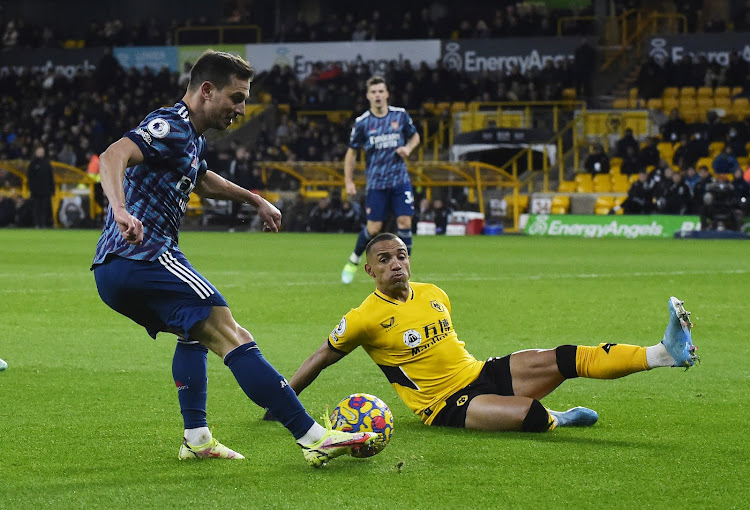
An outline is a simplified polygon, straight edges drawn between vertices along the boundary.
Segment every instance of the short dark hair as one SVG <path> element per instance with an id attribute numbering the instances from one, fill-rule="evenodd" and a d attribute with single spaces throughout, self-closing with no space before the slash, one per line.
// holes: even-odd
<path id="1" fill-rule="evenodd" d="M 385 85 L 387 91 L 387 84 L 385 80 L 382 76 L 376 75 L 368 79 L 366 83 L 366 84 L 368 91 L 370 87 L 374 85 L 381 84 L 381 83 Z"/>
<path id="2" fill-rule="evenodd" d="M 368 258 L 373 246 L 378 243 L 384 241 L 388 241 L 397 239 L 401 239 L 396 235 L 389 232 L 385 232 L 377 235 L 369 241 L 366 247 L 366 256 Z"/>
<path id="3" fill-rule="evenodd" d="M 188 87 L 189 90 L 194 90 L 204 82 L 208 81 L 215 85 L 218 89 L 223 89 L 231 80 L 233 76 L 243 80 L 252 80 L 254 77 L 254 70 L 250 64 L 241 57 L 225 52 L 210 50 L 204 52 L 192 67 Z"/>

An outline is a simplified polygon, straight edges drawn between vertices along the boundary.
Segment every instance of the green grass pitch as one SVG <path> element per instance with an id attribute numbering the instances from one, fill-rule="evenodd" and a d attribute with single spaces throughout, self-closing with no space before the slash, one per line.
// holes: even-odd
<path id="1" fill-rule="evenodd" d="M 589 429 L 562 429 L 548 434 L 486 433 L 425 427 L 401 402 L 375 365 L 359 350 L 326 371 L 300 398 L 315 418 L 351 392 L 368 392 L 385 399 L 395 414 L 394 440 L 381 454 L 368 460 L 341 458 L 319 471 L 307 466 L 289 434 L 280 425 L 261 421 L 263 411 L 248 401 L 218 357 L 209 357 L 209 423 L 217 439 L 245 454 L 247 461 L 177 461 L 182 424 L 171 374 L 173 337 L 161 333 L 155 342 L 141 328 L 107 308 L 98 297 L 89 266 L 99 232 L 0 230 L 0 356 L 10 364 L 0 377 L 0 508 L 428 508 L 748 508 L 750 390 L 748 314 L 750 283 L 750 243 L 738 241 L 559 239 L 515 237 L 414 238 L 413 280 L 435 282 L 451 296 L 454 325 L 470 352 L 481 359 L 527 348 L 550 348 L 565 343 L 617 342 L 650 345 L 660 341 L 667 321 L 667 300 L 671 294 L 684 299 L 696 325 L 692 335 L 704 362 L 691 370 L 660 369 L 612 381 L 572 379 L 543 401 L 555 410 L 583 404 L 600 412 L 600 423 Z M 267 358 L 288 378 L 337 324 L 342 314 L 360 303 L 374 286 L 362 270 L 349 287 L 338 283 L 340 270 L 355 241 L 354 235 L 242 234 L 183 232 L 180 246 L 194 265 L 224 293 L 238 321 L 253 333 Z"/>

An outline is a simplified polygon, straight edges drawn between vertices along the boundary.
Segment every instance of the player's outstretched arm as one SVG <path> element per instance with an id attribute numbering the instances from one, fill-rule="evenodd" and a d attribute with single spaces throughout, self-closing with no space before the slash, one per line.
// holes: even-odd
<path id="1" fill-rule="evenodd" d="M 140 244 L 143 239 L 143 226 L 140 220 L 131 215 L 127 210 L 124 189 L 124 178 L 126 168 L 140 163 L 145 159 L 139 147 L 131 140 L 127 138 L 122 138 L 109 146 L 100 157 L 100 177 L 102 188 L 108 200 L 116 222 L 123 238 L 130 244 Z"/>
<path id="2" fill-rule="evenodd" d="M 201 197 L 231 200 L 237 202 L 247 203 L 255 207 L 259 216 L 264 221 L 264 230 L 268 231 L 277 232 L 281 226 L 281 222 L 282 216 L 280 211 L 272 204 L 259 195 L 237 185 L 219 175 L 209 169 L 198 181 L 195 188 L 195 192 Z"/>

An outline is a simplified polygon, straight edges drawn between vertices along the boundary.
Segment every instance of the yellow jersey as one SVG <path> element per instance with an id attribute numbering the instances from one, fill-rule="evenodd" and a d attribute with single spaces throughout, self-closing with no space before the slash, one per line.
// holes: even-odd
<path id="1" fill-rule="evenodd" d="M 452 324 L 450 300 L 443 290 L 432 284 L 410 282 L 411 294 L 406 303 L 395 300 L 377 291 L 368 296 L 361 305 L 347 313 L 329 336 L 329 347 L 346 355 L 360 345 L 380 368 L 405 404 L 427 424 L 431 423 L 436 413 L 444 407 L 446 398 L 476 380 L 485 363 L 477 360 L 464 347 L 465 343 L 459 340 Z"/>

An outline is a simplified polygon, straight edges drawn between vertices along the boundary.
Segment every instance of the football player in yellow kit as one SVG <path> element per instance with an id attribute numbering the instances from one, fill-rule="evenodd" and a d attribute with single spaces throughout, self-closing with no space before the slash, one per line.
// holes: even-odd
<path id="1" fill-rule="evenodd" d="M 443 290 L 433 284 L 410 282 L 410 259 L 403 241 L 393 234 L 385 233 L 374 237 L 367 246 L 365 271 L 375 280 L 376 289 L 362 304 L 345 315 L 323 344 L 298 369 L 289 383 L 298 394 L 314 381 L 323 369 L 338 361 L 358 346 L 362 347 L 383 372 L 405 404 L 428 425 L 460 427 L 489 431 L 512 430 L 536 432 L 547 431 L 559 426 L 591 426 L 599 419 L 596 412 L 582 406 L 560 412 L 545 408 L 540 401 L 567 379 L 578 377 L 613 379 L 653 368 L 668 366 L 690 367 L 699 359 L 691 338 L 691 322 L 681 300 L 673 297 L 668 300 L 669 320 L 663 341 L 648 347 L 610 343 L 593 346 L 562 345 L 554 349 L 519 351 L 503 357 L 480 362 L 467 351 L 453 328 L 449 298 Z"/>

